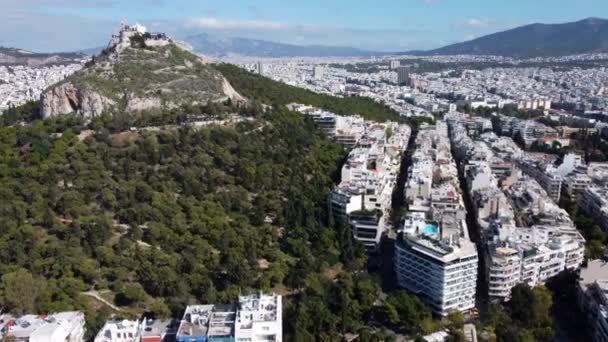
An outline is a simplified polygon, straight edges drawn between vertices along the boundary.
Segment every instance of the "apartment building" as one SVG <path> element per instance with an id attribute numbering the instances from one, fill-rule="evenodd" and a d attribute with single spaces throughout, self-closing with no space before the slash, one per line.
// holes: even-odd
<path id="1" fill-rule="evenodd" d="M 405 187 L 405 195 L 409 210 L 402 223 L 398 240 L 395 245 L 394 264 L 399 286 L 415 293 L 438 315 L 447 315 L 451 310 L 464 311 L 474 308 L 475 302 L 478 261 L 476 247 L 469 239 L 464 206 L 458 182 L 456 165 L 452 158 L 446 122 L 438 122 L 436 126 L 424 126 L 419 133 L 416 142 L 416 151 L 413 156 L 413 162 Z"/>
<path id="2" fill-rule="evenodd" d="M 365 132 L 357 144 L 350 152 L 346 162 L 341 171 L 341 183 L 337 185 L 329 196 L 329 202 L 336 222 L 350 225 L 354 238 L 363 244 L 369 252 L 376 252 L 384 232 L 390 227 L 390 211 L 392 203 L 392 194 L 395 187 L 402 158 L 402 152 L 406 149 L 411 131 L 408 126 L 394 123 L 383 123 L 367 122 L 365 128 Z"/>
<path id="3" fill-rule="evenodd" d="M 107 321 L 105 324 L 95 337 L 94 342 L 136 342 L 140 341 L 141 326 L 139 321 L 121 320 L 123 321 Z"/>
<path id="4" fill-rule="evenodd" d="M 582 193 L 585 192 L 588 187 L 592 186 L 593 182 L 591 178 L 585 174 L 576 173 L 565 177 L 563 185 L 565 190 L 568 194 L 571 199 L 577 200 Z"/>
<path id="5" fill-rule="evenodd" d="M 140 342 L 166 342 L 175 341 L 175 337 L 179 326 L 179 320 L 175 319 L 166 319 L 144 318 L 140 326 Z"/>
<path id="6" fill-rule="evenodd" d="M 2 315 L 0 318 L 0 324 L 1 328 L 0 333 L 1 340 L 9 340 L 19 342 L 80 342 L 84 340 L 85 326 L 85 321 L 83 312 L 73 311 L 71 312 L 64 312 L 47 315 L 26 315 L 16 318 L 9 315 Z"/>
<path id="7" fill-rule="evenodd" d="M 489 161 L 495 162 L 496 159 L 515 160 L 528 167 L 527 174 L 532 174 L 538 178 L 544 177 L 544 172 L 538 171 L 540 158 L 522 160 L 520 151 L 508 143 L 489 134 L 481 137 L 476 141 L 465 138 L 466 130 L 458 121 L 452 123 L 452 139 L 456 149 L 460 149 L 465 157 L 463 164 L 465 178 L 478 225 L 482 228 L 483 239 L 488 242 L 485 252 L 487 282 L 490 299 L 509 299 L 511 290 L 517 283 L 524 283 L 533 286 L 543 283 L 565 269 L 575 270 L 582 264 L 584 256 L 584 239 L 574 226 L 567 212 L 559 207 L 544 188 L 534 177 L 525 174 L 514 165 L 509 175 L 499 176 L 489 165 Z"/>
<path id="8" fill-rule="evenodd" d="M 523 172 L 532 177 L 543 187 L 552 200 L 559 202 L 561 192 L 562 184 L 564 180 L 555 167 L 550 163 L 532 159 L 524 159 L 519 161 L 518 165 Z"/>
<path id="9" fill-rule="evenodd" d="M 240 296 L 237 304 L 226 304 L 192 305 L 187 307 L 178 329 L 176 338 L 176 342 L 282 342 L 282 297 L 278 295 L 266 295 L 261 293 L 249 296 Z"/>
<path id="10" fill-rule="evenodd" d="M 210 342 L 214 341 L 223 342 L 235 342 L 235 333 L 236 305 L 232 304 L 212 304 L 210 305 L 191 305 L 187 307 L 178 329 L 176 339 L 177 342 Z"/>
<path id="11" fill-rule="evenodd" d="M 605 230 L 608 230 L 608 188 L 594 186 L 592 187 L 588 187 L 580 196 L 578 200 L 578 205 L 583 212 L 589 216 Z"/>
<path id="12" fill-rule="evenodd" d="M 395 246 L 395 268 L 399 286 L 416 294 L 427 304 L 434 313 L 445 316 L 452 310 L 465 311 L 475 307 L 475 300 L 478 262 L 476 249 L 474 244 L 468 240 L 452 237 L 453 241 L 441 241 L 430 235 L 422 234 L 418 236 L 407 236 L 397 242 Z"/>
<path id="13" fill-rule="evenodd" d="M 249 296 L 240 296 L 237 313 L 235 327 L 235 342 L 280 342 L 283 340 L 282 325 L 282 297 L 275 295 L 256 294 Z"/>
<path id="14" fill-rule="evenodd" d="M 593 342 L 603 342 L 608 341 L 608 264 L 602 260 L 592 260 L 588 262 L 587 267 L 581 269 L 577 286 L 577 299 L 580 310 L 583 312 L 588 333 Z"/>

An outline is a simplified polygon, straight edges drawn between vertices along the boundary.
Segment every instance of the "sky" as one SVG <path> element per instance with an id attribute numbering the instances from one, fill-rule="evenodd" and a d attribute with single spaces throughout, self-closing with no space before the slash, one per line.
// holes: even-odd
<path id="1" fill-rule="evenodd" d="M 314 44 L 356 47 L 369 50 L 390 52 L 437 48 L 452 43 L 468 40 L 491 33 L 535 22 L 556 23 L 580 20 L 589 17 L 608 18 L 608 0 L 218 0 L 0 0 L 0 46 L 16 47 L 41 52 L 73 51 L 104 46 L 121 21 L 144 24 L 151 31 L 164 32 L 181 39 L 204 32 L 216 36 L 242 37 L 304 45 Z"/>

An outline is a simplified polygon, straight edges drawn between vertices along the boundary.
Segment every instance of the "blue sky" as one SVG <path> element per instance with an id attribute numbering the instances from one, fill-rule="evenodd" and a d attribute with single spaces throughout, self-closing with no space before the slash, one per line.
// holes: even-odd
<path id="1" fill-rule="evenodd" d="M 0 45 L 17 47 L 40 51 L 65 51 L 88 48 L 104 45 L 121 20 L 141 23 L 156 31 L 163 31 L 180 38 L 203 32 L 219 36 L 236 36 L 300 44 L 316 44 L 350 46 L 379 51 L 398 51 L 433 48 L 533 22 L 554 23 L 573 21 L 589 17 L 608 17 L 608 0 L 309 0 L 303 1 L 285 0 L 47 0 L 0 0 Z"/>

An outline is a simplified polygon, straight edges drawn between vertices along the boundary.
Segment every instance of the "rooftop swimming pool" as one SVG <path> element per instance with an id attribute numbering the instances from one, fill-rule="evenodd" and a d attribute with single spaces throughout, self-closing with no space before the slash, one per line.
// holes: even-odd
<path id="1" fill-rule="evenodd" d="M 438 224 L 428 223 L 424 226 L 422 233 L 428 235 L 437 235 L 438 233 Z"/>

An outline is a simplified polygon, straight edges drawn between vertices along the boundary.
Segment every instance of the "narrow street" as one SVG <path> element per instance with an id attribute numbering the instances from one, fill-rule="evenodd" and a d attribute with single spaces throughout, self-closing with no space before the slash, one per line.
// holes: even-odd
<path id="1" fill-rule="evenodd" d="M 460 160 L 454 153 L 453 155 L 458 167 L 458 174 L 460 186 L 463 196 L 466 212 L 466 221 L 470 238 L 477 245 L 478 259 L 478 272 L 476 294 L 476 306 L 482 318 L 486 314 L 489 306 L 488 289 L 486 270 L 486 256 L 489 255 L 487 248 L 488 245 L 477 222 L 476 214 L 466 185 L 464 173 L 463 160 Z M 452 143 L 452 151 L 454 151 L 454 147 Z"/>
<path id="2" fill-rule="evenodd" d="M 383 237 L 378 254 L 371 256 L 368 262 L 368 270 L 372 273 L 378 273 L 382 281 L 382 288 L 383 292 L 389 292 L 398 289 L 396 278 L 393 266 L 394 245 L 397 238 L 397 230 L 406 208 L 404 189 L 405 183 L 412 163 L 411 159 L 417 135 L 417 131 L 413 129 L 408 144 L 407 148 L 404 152 L 398 177 L 392 200 L 392 218 L 393 224 Z"/>

